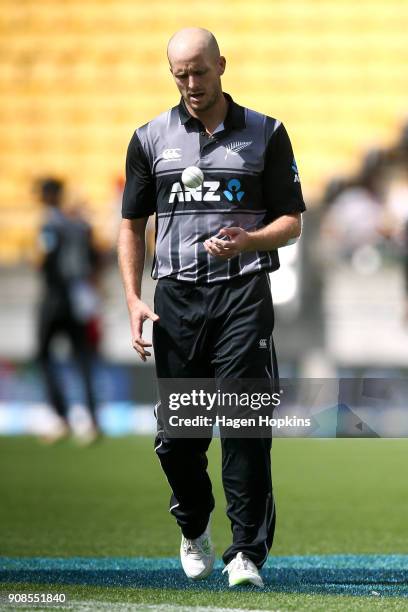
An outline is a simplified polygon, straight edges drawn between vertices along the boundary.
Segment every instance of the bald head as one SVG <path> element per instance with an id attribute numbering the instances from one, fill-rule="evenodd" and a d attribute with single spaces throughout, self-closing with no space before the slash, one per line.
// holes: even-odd
<path id="1" fill-rule="evenodd" d="M 169 60 L 170 66 L 176 61 L 180 59 L 185 60 L 200 56 L 207 58 L 211 61 L 217 61 L 220 56 L 220 50 L 215 36 L 209 31 L 202 28 L 193 27 L 180 30 L 173 35 L 168 43 L 167 54 Z"/>
<path id="2" fill-rule="evenodd" d="M 191 113 L 201 114 L 218 107 L 225 107 L 221 84 L 221 77 L 224 72 L 226 63 L 225 58 L 221 56 L 218 44 L 213 34 L 204 28 L 185 28 L 175 33 L 169 41 L 167 51 L 171 71 L 177 86 L 188 108 Z"/>

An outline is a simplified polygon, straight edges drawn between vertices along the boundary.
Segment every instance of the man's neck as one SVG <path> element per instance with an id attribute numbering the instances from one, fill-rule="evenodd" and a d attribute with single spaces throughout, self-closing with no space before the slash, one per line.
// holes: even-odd
<path id="1" fill-rule="evenodd" d="M 204 126 L 208 134 L 212 134 L 217 127 L 222 123 L 223 123 L 226 117 L 228 109 L 228 103 L 222 92 L 221 94 L 213 106 L 209 109 L 201 113 L 193 110 L 187 105 L 188 110 L 191 115 L 199 120 Z"/>

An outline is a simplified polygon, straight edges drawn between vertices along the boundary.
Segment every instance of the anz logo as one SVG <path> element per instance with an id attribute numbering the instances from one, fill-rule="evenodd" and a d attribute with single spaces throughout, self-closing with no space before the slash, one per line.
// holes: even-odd
<path id="1" fill-rule="evenodd" d="M 221 202 L 221 194 L 230 202 L 240 202 L 246 193 L 241 190 L 241 182 L 237 179 L 230 179 L 227 184 L 227 189 L 223 191 L 220 190 L 220 181 L 204 181 L 202 186 L 193 189 L 185 187 L 181 182 L 176 182 L 172 184 L 168 202 L 173 204 L 176 200 L 179 202 L 189 202 L 193 201 L 202 202 Z"/>
<path id="2" fill-rule="evenodd" d="M 207 202 L 216 202 L 220 201 L 221 197 L 218 191 L 220 186 L 220 181 L 204 181 L 202 186 L 192 189 L 184 187 L 180 182 L 173 183 L 168 202 L 173 204 L 176 199 L 180 202 L 202 201 Z"/>
<path id="3" fill-rule="evenodd" d="M 243 197 L 245 192 L 241 190 L 241 182 L 237 179 L 231 179 L 227 184 L 228 189 L 223 192 L 226 198 L 231 202 L 236 201 L 240 202 Z"/>

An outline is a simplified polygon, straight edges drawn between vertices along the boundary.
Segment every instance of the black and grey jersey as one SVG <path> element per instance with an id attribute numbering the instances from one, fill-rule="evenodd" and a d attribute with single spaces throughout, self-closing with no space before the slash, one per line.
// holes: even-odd
<path id="1" fill-rule="evenodd" d="M 223 228 L 240 227 L 248 231 L 259 229 L 282 215 L 303 212 L 305 208 L 297 168 L 288 134 L 280 121 L 235 104 L 231 97 L 225 94 L 229 104 L 225 122 L 209 137 L 201 123 L 189 114 L 183 102 L 136 130 L 129 144 L 126 163 L 126 182 L 123 199 L 122 216 L 128 219 L 142 218 L 156 213 L 156 243 L 152 274 L 153 278 L 173 277 L 183 281 L 211 283 L 264 270 L 273 271 L 279 267 L 278 251 L 245 252 L 228 260 L 216 258 L 206 252 L 202 242 L 215 235 Z M 181 179 L 182 171 L 189 166 L 198 166 L 204 174 L 204 181 L 201 187 L 192 190 L 184 186 Z"/>

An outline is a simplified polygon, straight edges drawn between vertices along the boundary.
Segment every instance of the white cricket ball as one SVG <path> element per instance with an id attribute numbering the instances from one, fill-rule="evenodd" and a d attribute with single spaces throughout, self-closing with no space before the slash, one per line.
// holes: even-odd
<path id="1" fill-rule="evenodd" d="M 193 166 L 185 168 L 182 174 L 182 182 L 186 187 L 191 189 L 195 189 L 201 186 L 204 180 L 204 175 L 200 168 Z"/>

